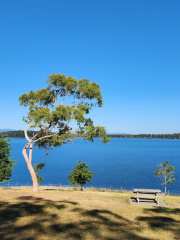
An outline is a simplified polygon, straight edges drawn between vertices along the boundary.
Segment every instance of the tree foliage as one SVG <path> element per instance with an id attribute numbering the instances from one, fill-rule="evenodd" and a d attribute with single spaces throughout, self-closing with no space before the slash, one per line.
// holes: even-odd
<path id="1" fill-rule="evenodd" d="M 34 168 L 36 175 L 38 183 L 43 182 L 44 179 L 40 176 L 39 171 L 44 168 L 45 164 L 43 163 L 38 163 L 40 164 L 36 164 L 35 163 Z"/>
<path id="2" fill-rule="evenodd" d="M 84 161 L 81 163 L 79 160 L 78 164 L 75 164 L 75 167 L 74 167 L 72 172 L 68 175 L 69 181 L 70 184 L 74 184 L 76 186 L 80 185 L 81 186 L 81 190 L 83 190 L 83 186 L 85 185 L 87 181 L 90 182 L 91 182 L 91 178 L 93 177 L 93 172 L 88 170 L 88 167 Z"/>
<path id="3" fill-rule="evenodd" d="M 94 106 L 102 107 L 103 101 L 100 86 L 94 82 L 90 83 L 89 79 L 84 79 L 78 80 L 74 78 L 66 76 L 62 74 L 53 74 L 46 79 L 47 86 L 46 88 L 40 89 L 35 92 L 31 90 L 28 94 L 23 94 L 19 97 L 20 105 L 28 107 L 28 115 L 22 119 L 29 125 L 25 130 L 25 136 L 28 142 L 24 147 L 23 154 L 31 174 L 33 181 L 33 186 L 37 184 L 36 176 L 31 164 L 32 156 L 31 150 L 33 142 L 38 148 L 45 148 L 47 152 L 54 147 L 60 146 L 72 142 L 77 136 L 93 142 L 94 137 L 102 137 L 101 142 L 105 143 L 110 140 L 106 135 L 106 131 L 104 127 L 94 125 L 92 120 L 86 116 Z M 27 132 L 29 128 L 34 128 L 39 129 L 38 133 L 36 134 L 30 139 Z M 30 156 L 29 158 L 26 152 L 27 148 L 30 148 Z M 73 125 L 75 124 L 76 129 L 72 133 Z M 65 106 L 65 100 L 67 100 L 67 104 Z M 37 189 L 33 188 L 35 192 Z"/>
<path id="4" fill-rule="evenodd" d="M 11 158 L 10 154 L 11 148 L 9 148 L 10 142 L 9 144 L 9 140 L 4 139 L 4 138 L 1 134 L 0 137 L 0 183 L 11 180 L 11 174 L 13 169 L 13 165 L 15 165 L 15 161 L 12 161 Z"/>
<path id="5" fill-rule="evenodd" d="M 160 178 L 161 182 L 162 180 L 162 185 L 164 185 L 165 189 L 165 195 L 166 193 L 166 187 L 168 184 L 173 182 L 174 181 L 175 181 L 174 175 L 175 171 L 175 167 L 173 166 L 168 166 L 169 162 L 167 161 L 163 162 L 165 163 L 161 163 L 157 165 L 158 169 L 156 171 L 154 176 Z"/>
<path id="6" fill-rule="evenodd" d="M 59 74 L 51 74 L 46 81 L 48 85 L 47 88 L 40 89 L 35 92 L 31 90 L 28 94 L 24 94 L 19 97 L 20 105 L 27 106 L 29 107 L 28 116 L 23 118 L 24 122 L 31 123 L 31 128 L 39 127 L 40 130 L 38 134 L 35 135 L 36 140 L 36 144 L 40 147 L 50 143 L 51 142 L 52 146 L 60 146 L 65 143 L 69 142 L 69 139 L 79 136 L 83 137 L 88 140 L 93 141 L 93 137 L 96 136 L 102 137 L 102 142 L 106 142 L 110 139 L 104 134 L 106 133 L 105 128 L 100 126 L 94 127 L 91 119 L 84 116 L 89 113 L 93 106 L 97 106 L 102 107 L 103 103 L 100 86 L 96 82 L 90 83 L 88 79 L 83 79 L 78 81 L 74 78 Z M 73 120 L 75 120 L 79 128 L 78 129 L 75 136 L 71 132 L 72 128 Z M 67 97 L 72 97 L 70 98 L 75 101 L 68 105 L 62 105 Z M 58 131 L 51 137 L 51 131 L 48 131 L 56 127 Z M 63 98 L 60 104 L 56 104 L 59 98 Z M 50 141 L 44 140 L 50 138 Z"/>

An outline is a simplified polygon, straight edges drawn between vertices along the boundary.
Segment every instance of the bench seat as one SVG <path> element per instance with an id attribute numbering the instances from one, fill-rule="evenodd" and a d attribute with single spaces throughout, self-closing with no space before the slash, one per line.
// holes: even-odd
<path id="1" fill-rule="evenodd" d="M 133 192 L 136 193 L 135 199 L 136 199 L 139 204 L 139 200 L 142 199 L 151 199 L 155 201 L 159 206 L 159 198 L 158 194 L 162 191 L 158 189 L 143 189 L 135 188 L 134 187 Z"/>
<path id="2" fill-rule="evenodd" d="M 134 198 L 136 198 L 138 203 L 139 203 L 139 199 L 151 199 L 156 201 L 159 206 L 159 198 L 161 197 L 157 196 L 149 196 L 143 195 L 139 195 Z"/>

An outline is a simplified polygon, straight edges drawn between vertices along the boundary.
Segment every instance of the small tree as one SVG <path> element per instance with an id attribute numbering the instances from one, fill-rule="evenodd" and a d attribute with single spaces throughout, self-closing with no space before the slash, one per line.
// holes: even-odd
<path id="1" fill-rule="evenodd" d="M 165 188 L 165 196 L 166 194 L 166 188 L 168 184 L 174 181 L 175 181 L 174 175 L 175 171 L 175 167 L 173 166 L 168 166 L 168 161 L 163 162 L 165 163 L 161 163 L 157 165 L 158 169 L 156 171 L 154 176 L 160 178 L 162 182 L 162 186 L 163 184 Z"/>
<path id="2" fill-rule="evenodd" d="M 84 161 L 81 164 L 80 160 L 78 164 L 75 164 L 75 167 L 74 167 L 72 172 L 68 175 L 70 185 L 71 184 L 73 184 L 77 186 L 80 185 L 81 187 L 81 191 L 83 191 L 83 187 L 85 183 L 86 184 L 87 180 L 88 182 L 92 182 L 91 179 L 93 176 L 93 172 L 88 170 L 88 167 Z"/>
<path id="3" fill-rule="evenodd" d="M 11 175 L 13 167 L 14 164 L 15 166 L 15 161 L 12 161 L 11 158 L 10 154 L 11 148 L 9 148 L 10 142 L 9 144 L 9 140 L 4 139 L 4 136 L 0 135 L 0 183 L 11 180 Z"/>
<path id="4" fill-rule="evenodd" d="M 36 175 L 38 183 L 43 182 L 44 179 L 40 176 L 39 172 L 43 167 L 44 169 L 45 164 L 44 166 L 44 163 L 38 163 L 40 164 L 36 164 L 35 163 L 34 168 Z"/>
<path id="5" fill-rule="evenodd" d="M 52 74 L 46 79 L 47 84 L 47 88 L 40 89 L 35 92 L 31 90 L 28 94 L 23 94 L 19 97 L 20 105 L 28 107 L 28 115 L 22 119 L 28 124 L 24 131 L 27 143 L 24 147 L 22 152 L 33 181 L 33 191 L 38 191 L 38 182 L 36 174 L 32 165 L 32 154 L 33 144 L 40 148 L 45 148 L 47 151 L 55 147 L 72 142 L 77 136 L 93 142 L 94 137 L 102 137 L 102 142 L 104 143 L 109 142 L 110 139 L 106 136 L 106 131 L 104 127 L 98 126 L 94 126 L 93 122 L 90 118 L 86 118 L 86 114 L 89 114 L 90 110 L 95 106 L 102 107 L 103 101 L 100 86 L 94 82 L 90 83 L 89 79 L 84 79 L 78 80 L 74 78 L 66 76 L 62 74 Z M 39 131 L 31 138 L 28 135 L 28 129 L 35 128 Z M 77 127 L 72 134 L 72 127 L 75 123 Z M 66 105 L 64 104 L 66 99 L 68 100 Z M 27 151 L 29 148 L 29 154 Z"/>

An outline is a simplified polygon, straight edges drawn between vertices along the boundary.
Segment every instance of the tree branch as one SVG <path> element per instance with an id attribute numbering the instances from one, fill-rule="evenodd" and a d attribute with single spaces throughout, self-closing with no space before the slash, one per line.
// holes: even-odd
<path id="1" fill-rule="evenodd" d="M 62 102 L 61 103 L 62 106 L 66 98 L 69 94 L 66 94 L 64 97 Z"/>
<path id="2" fill-rule="evenodd" d="M 25 128 L 24 132 L 26 140 L 29 142 L 31 141 L 27 133 L 28 130 L 31 124 L 30 122 L 26 128 Z"/>
<path id="3" fill-rule="evenodd" d="M 34 142 L 36 142 L 40 140 L 50 138 L 57 135 L 59 131 L 56 133 L 51 135 L 47 135 L 39 138 L 38 139 L 33 141 Z"/>
<path id="4" fill-rule="evenodd" d="M 30 145 L 29 154 L 29 162 L 32 162 L 32 149 L 33 145 L 31 141 Z"/>

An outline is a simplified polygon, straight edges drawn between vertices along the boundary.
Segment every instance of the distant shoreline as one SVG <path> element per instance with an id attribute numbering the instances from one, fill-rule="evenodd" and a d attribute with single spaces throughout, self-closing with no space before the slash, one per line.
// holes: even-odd
<path id="1" fill-rule="evenodd" d="M 113 138 L 128 138 L 151 139 L 174 139 L 179 140 L 180 138 L 180 133 L 175 133 L 171 134 L 107 134 L 108 137 Z M 19 130 L 17 131 L 12 131 L 4 132 L 0 132 L 0 134 L 7 136 L 9 138 L 25 138 L 23 130 Z M 38 133 L 38 131 L 28 131 L 28 135 L 29 137 L 33 137 L 34 135 Z M 97 138 L 96 136 L 93 137 Z"/>
<path id="2" fill-rule="evenodd" d="M 123 137 L 111 136 L 107 135 L 108 137 L 113 138 L 129 139 L 150 139 L 148 140 L 156 139 L 169 140 L 167 139 L 172 140 L 180 140 L 179 138 L 153 138 L 139 137 Z M 6 138 L 15 139 L 25 139 L 25 137 L 16 137 L 6 136 Z M 94 137 L 97 138 L 101 138 L 99 137 Z"/>

